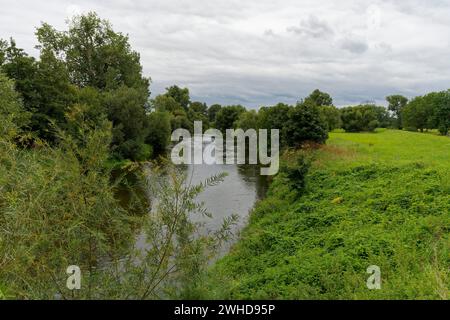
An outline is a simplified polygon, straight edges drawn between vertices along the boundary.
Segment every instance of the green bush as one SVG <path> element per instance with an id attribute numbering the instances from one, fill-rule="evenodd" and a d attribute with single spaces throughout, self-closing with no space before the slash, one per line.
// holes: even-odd
<path id="1" fill-rule="evenodd" d="M 287 146 L 292 147 L 301 147 L 303 143 L 307 142 L 324 143 L 328 137 L 327 126 L 320 114 L 318 107 L 314 105 L 305 103 L 299 103 L 298 105 L 290 109 L 288 115 L 288 119 L 283 128 L 285 135 Z"/>
<path id="2" fill-rule="evenodd" d="M 292 151 L 290 156 L 289 154 L 289 160 L 283 162 L 280 171 L 283 176 L 287 178 L 288 182 L 297 192 L 301 192 L 305 189 L 306 181 L 306 176 L 308 172 L 311 165 L 310 158 L 306 157 L 304 153 L 294 153 L 292 156 Z"/>

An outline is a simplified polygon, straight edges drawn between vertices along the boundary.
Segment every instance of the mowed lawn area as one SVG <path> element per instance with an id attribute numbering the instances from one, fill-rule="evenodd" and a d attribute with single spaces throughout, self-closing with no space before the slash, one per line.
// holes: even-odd
<path id="1" fill-rule="evenodd" d="M 301 193 L 294 191 L 282 173 L 274 179 L 266 199 L 258 203 L 251 214 L 249 224 L 242 233 L 240 239 L 229 254 L 212 267 L 205 291 L 197 294 L 209 298 L 281 299 L 449 299 L 450 280 L 450 138 L 431 134 L 379 129 L 376 133 L 331 133 L 326 145 L 314 154 L 314 162 L 308 174 L 306 189 Z M 366 286 L 368 266 L 378 266 L 381 271 L 381 290 L 371 290 Z"/>

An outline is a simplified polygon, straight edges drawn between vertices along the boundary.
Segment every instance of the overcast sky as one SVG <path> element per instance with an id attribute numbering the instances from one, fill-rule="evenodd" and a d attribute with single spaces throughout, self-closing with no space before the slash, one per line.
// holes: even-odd
<path id="1" fill-rule="evenodd" d="M 238 103 L 251 107 L 274 104 L 278 102 L 294 103 L 316 88 L 329 92 L 338 106 L 369 101 L 383 102 L 385 95 L 399 93 L 410 97 L 430 91 L 450 89 L 450 0 L 363 1 L 359 0 L 324 1 L 320 0 L 222 0 L 158 0 L 111 1 L 101 0 L 82 1 L 48 0 L 10 1 L 0 0 L 0 38 L 14 37 L 19 46 L 36 56 L 34 29 L 44 20 L 59 29 L 65 29 L 65 19 L 74 14 L 92 11 L 111 21 L 115 30 L 128 34 L 133 48 L 140 53 L 145 75 L 152 78 L 152 96 L 163 92 L 165 87 L 175 84 L 189 87 L 192 99 L 211 103 L 234 104 Z"/>

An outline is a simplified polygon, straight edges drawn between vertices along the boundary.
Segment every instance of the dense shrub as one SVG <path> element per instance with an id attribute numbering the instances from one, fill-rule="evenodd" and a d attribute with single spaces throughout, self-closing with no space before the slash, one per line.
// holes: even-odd
<path id="1" fill-rule="evenodd" d="M 311 159 L 304 154 L 306 153 L 300 153 L 289 151 L 284 155 L 282 165 L 280 169 L 282 176 L 286 178 L 289 185 L 296 191 L 301 192 L 305 189 L 306 181 L 306 176 L 308 172 L 311 165 Z"/>
<path id="2" fill-rule="evenodd" d="M 168 112 L 160 112 L 156 111 L 151 113 L 148 117 L 148 121 L 147 126 L 148 132 L 146 142 L 147 144 L 152 146 L 153 148 L 154 155 L 159 155 L 164 154 L 169 144 L 169 138 L 171 134 L 171 130 L 170 115 Z"/>
<path id="3" fill-rule="evenodd" d="M 408 129 L 414 131 L 418 130 L 422 131 L 430 129 L 437 129 L 441 135 L 447 135 L 450 128 L 450 91 L 442 91 L 440 92 L 433 92 L 423 96 L 419 96 L 410 101 L 402 110 L 403 126 Z"/>
<path id="4" fill-rule="evenodd" d="M 319 143 L 324 143 L 328 137 L 327 126 L 320 115 L 319 108 L 314 105 L 306 103 L 300 103 L 289 110 L 288 119 L 283 128 L 285 135 L 287 146 L 292 147 L 300 147 L 304 142 L 309 141 Z"/>
<path id="5" fill-rule="evenodd" d="M 225 133 L 227 129 L 233 129 L 236 121 L 238 120 L 241 113 L 245 112 L 245 108 L 244 107 L 239 105 L 234 105 L 236 106 L 225 106 L 223 107 L 217 112 L 215 120 L 215 127 L 224 133 Z"/>
<path id="6" fill-rule="evenodd" d="M 11 138 L 14 138 L 19 132 L 22 129 L 29 123 L 30 114 L 25 111 L 24 109 L 18 93 L 14 90 L 14 82 L 6 77 L 4 74 L 0 73 L 0 136 Z"/>
<path id="7" fill-rule="evenodd" d="M 385 127 L 389 126 L 390 121 L 388 112 L 385 108 L 373 105 L 361 105 L 357 106 L 342 108 L 341 111 L 342 126 L 345 131 L 350 132 L 374 131 L 378 127 Z"/>
<path id="8" fill-rule="evenodd" d="M 328 131 L 332 131 L 338 129 L 342 127 L 342 124 L 341 113 L 339 109 L 333 106 L 321 106 L 320 108 L 319 106 L 320 113 L 323 120 L 327 125 L 327 129 Z"/>

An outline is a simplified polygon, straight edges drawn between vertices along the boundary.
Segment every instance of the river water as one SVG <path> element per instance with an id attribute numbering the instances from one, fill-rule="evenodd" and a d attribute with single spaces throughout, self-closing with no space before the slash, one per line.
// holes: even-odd
<path id="1" fill-rule="evenodd" d="M 205 206 L 212 215 L 212 218 L 204 217 L 200 215 L 196 215 L 191 218 L 195 221 L 204 223 L 207 230 L 215 230 L 219 229 L 224 219 L 235 213 L 239 218 L 236 225 L 233 230 L 234 237 L 225 245 L 226 249 L 235 241 L 239 232 L 247 223 L 249 214 L 256 202 L 264 197 L 267 190 L 268 185 L 266 177 L 260 175 L 260 168 L 255 165 L 216 165 L 218 164 L 210 165 L 203 164 L 201 165 L 191 165 L 187 167 L 188 175 L 192 175 L 193 183 L 199 183 L 214 175 L 225 172 L 228 173 L 223 182 L 216 186 L 209 187 L 196 199 L 205 203 Z"/>
<path id="2" fill-rule="evenodd" d="M 192 177 L 192 184 L 196 184 L 204 181 L 214 175 L 225 172 L 227 175 L 221 183 L 215 186 L 208 187 L 195 199 L 199 202 L 203 202 L 208 212 L 212 214 L 212 218 L 201 215 L 191 215 L 192 221 L 202 223 L 203 232 L 219 230 L 224 219 L 234 214 L 240 217 L 232 230 L 233 236 L 228 242 L 224 244 L 219 253 L 221 255 L 227 252 L 232 244 L 237 240 L 239 233 L 248 222 L 249 213 L 257 201 L 263 198 L 268 188 L 268 184 L 267 177 L 260 175 L 260 168 L 258 165 L 216 164 L 200 164 L 194 165 L 181 166 L 187 172 L 188 182 Z M 138 236 L 136 246 L 141 247 L 145 247 L 145 239 L 143 235 Z"/>

